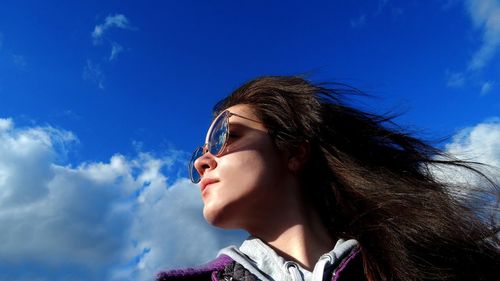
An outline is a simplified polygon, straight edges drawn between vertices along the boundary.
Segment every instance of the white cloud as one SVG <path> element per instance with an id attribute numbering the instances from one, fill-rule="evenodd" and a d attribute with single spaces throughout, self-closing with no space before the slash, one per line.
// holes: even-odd
<path id="1" fill-rule="evenodd" d="M 462 72 L 451 73 L 446 70 L 447 82 L 447 87 L 461 87 L 466 83 L 466 78 L 470 80 L 477 76 L 478 72 L 488 65 L 498 52 L 500 48 L 500 0 L 463 0 L 466 10 L 470 17 L 475 28 L 481 32 L 481 43 L 479 48 L 474 53 L 470 59 L 466 70 Z M 491 90 L 493 82 L 481 83 L 481 94 L 483 95 Z M 443 0 L 444 4 L 443 9 L 447 10 L 456 4 L 458 0 Z"/>
<path id="2" fill-rule="evenodd" d="M 112 44 L 112 48 L 111 53 L 109 57 L 109 61 L 115 60 L 117 57 L 119 53 L 123 52 L 124 48 L 120 45 L 115 42 Z"/>
<path id="3" fill-rule="evenodd" d="M 104 23 L 96 25 L 91 35 L 94 40 L 94 44 L 96 44 L 100 43 L 102 38 L 107 30 L 114 28 L 126 29 L 130 28 L 129 21 L 123 14 L 118 14 L 114 15 L 111 15 L 107 16 L 104 22 Z"/>
<path id="4" fill-rule="evenodd" d="M 446 152 L 459 159 L 481 163 L 487 165 L 472 164 L 474 168 L 480 171 L 498 186 L 500 186 L 500 118 L 494 118 L 487 121 L 462 130 L 455 135 L 450 143 L 445 146 Z M 435 165 L 431 170 L 436 177 L 440 180 L 447 183 L 451 183 L 450 193 L 460 199 L 465 199 L 465 203 L 472 207 L 475 211 L 477 215 L 485 221 L 490 222 L 493 218 L 498 224 L 500 221 L 500 215 L 498 212 L 497 199 L 490 183 L 477 174 L 463 168 L 455 167 L 453 168 L 440 165 Z"/>
<path id="5" fill-rule="evenodd" d="M 486 82 L 482 84 L 481 89 L 481 95 L 485 95 L 489 93 L 493 88 L 494 84 L 494 82 L 488 81 L 490 82 Z"/>
<path id="6" fill-rule="evenodd" d="M 472 19 L 475 26 L 483 31 L 482 44 L 473 56 L 469 64 L 469 69 L 474 71 L 482 69 L 495 55 L 500 47 L 500 2 L 497 0 L 466 0 L 466 7 Z"/>
<path id="7" fill-rule="evenodd" d="M 113 15 L 108 15 L 105 19 L 103 23 L 96 25 L 91 33 L 92 40 L 94 45 L 101 45 L 101 43 L 105 42 L 105 46 L 110 48 L 110 52 L 107 58 L 102 59 L 102 63 L 107 63 L 116 60 L 119 54 L 120 54 L 126 50 L 122 45 L 111 39 L 107 35 L 111 29 L 121 29 L 134 30 L 126 16 L 122 14 L 117 14 Z M 89 59 L 84 67 L 83 79 L 95 82 L 100 89 L 104 89 L 104 76 L 99 63 L 94 63 Z"/>
<path id="8" fill-rule="evenodd" d="M 159 158 L 147 153 L 140 153 L 131 159 L 117 153 L 106 162 L 84 162 L 73 167 L 57 164 L 58 155 L 65 152 L 78 139 L 70 132 L 49 127 L 16 128 L 12 119 L 0 119 L 0 224 L 2 228 L 0 235 L 0 280 L 151 280 L 153 275 L 162 268 L 200 263 L 214 256 L 221 246 L 242 238 L 241 234 L 222 233 L 208 226 L 203 220 L 198 188 L 186 179 L 179 179 L 171 186 L 167 186 L 167 177 L 163 172 L 176 161 L 169 156 Z"/>
<path id="9" fill-rule="evenodd" d="M 490 166 L 474 166 L 489 176 L 500 185 L 500 118 L 493 118 L 484 122 L 471 127 L 464 128 L 455 134 L 450 142 L 445 147 L 445 151 L 456 158 L 464 160 L 482 163 Z M 435 167 L 434 173 L 441 179 L 447 182 L 455 183 L 461 185 L 478 184 L 478 176 L 470 172 L 460 168 L 439 167 Z M 459 194 L 463 193 L 467 194 L 468 190 L 453 190 Z"/>
<path id="10" fill-rule="evenodd" d="M 493 118 L 483 123 L 467 128 L 461 130 L 453 137 L 452 142 L 446 145 L 446 151 L 463 159 L 470 159 L 495 166 L 500 167 L 500 118 Z"/>
<path id="11" fill-rule="evenodd" d="M 190 183 L 189 179 L 181 179 L 169 187 L 169 191 L 165 192 L 164 187 L 158 182 L 151 182 L 150 186 L 139 196 L 140 207 L 135 219 L 131 232 L 134 239 L 141 241 L 130 251 L 147 249 L 147 253 L 143 255 L 133 275 L 139 280 L 145 280 L 162 269 L 198 264 L 214 258 L 216 252 L 222 245 L 237 244 L 246 236 L 242 233 L 226 232 L 219 230 L 211 229 L 207 231 L 209 227 L 202 217 L 202 208 L 200 201 L 198 187 Z"/>
<path id="12" fill-rule="evenodd" d="M 51 168 L 47 165 L 39 164 L 54 161 L 58 153 L 65 154 L 65 144 L 76 140 L 74 136 L 68 132 L 54 129 L 50 127 L 40 128 L 33 128 L 21 131 L 12 129 L 12 122 L 6 121 L 7 125 L 10 125 L 9 130 L 0 131 L 0 176 L 0 206 L 7 208 L 34 202 L 48 193 L 48 187 L 45 185 L 52 174 Z M 29 176 L 24 175 L 25 171 L 30 171 Z"/>
<path id="13" fill-rule="evenodd" d="M 0 118 L 0 131 L 3 131 L 11 129 L 13 126 L 13 124 L 12 119 L 8 118 L 6 119 Z"/>

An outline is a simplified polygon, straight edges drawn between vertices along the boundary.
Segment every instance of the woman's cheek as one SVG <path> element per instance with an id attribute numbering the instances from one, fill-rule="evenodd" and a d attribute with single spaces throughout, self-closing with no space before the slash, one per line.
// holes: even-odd
<path id="1" fill-rule="evenodd" d="M 262 162 L 249 151 L 245 152 L 240 152 L 233 155 L 227 155 L 221 158 L 217 167 L 217 173 L 211 174 L 219 178 L 220 182 L 208 186 L 203 195 L 204 208 L 203 213 L 206 220 L 215 226 L 233 228 L 242 226 L 234 225 L 233 221 L 241 221 L 244 216 L 248 216 L 248 210 L 254 208 L 252 201 L 259 197 L 256 193 L 259 189 L 259 181 L 262 179 L 261 174 Z"/>

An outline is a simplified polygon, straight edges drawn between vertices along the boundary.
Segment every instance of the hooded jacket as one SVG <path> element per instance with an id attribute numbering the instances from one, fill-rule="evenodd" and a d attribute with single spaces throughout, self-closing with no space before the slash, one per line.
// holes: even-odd
<path id="1" fill-rule="evenodd" d="M 241 281 L 269 280 L 274 281 L 366 281 L 364 274 L 359 246 L 357 240 L 339 240 L 333 250 L 321 256 L 315 266 L 313 272 L 308 271 L 295 262 L 285 260 L 264 242 L 256 237 L 248 237 L 239 248 L 232 246 L 222 249 L 215 260 L 198 267 L 160 272 L 157 276 L 157 281 L 177 280 L 210 281 L 228 280 Z"/>

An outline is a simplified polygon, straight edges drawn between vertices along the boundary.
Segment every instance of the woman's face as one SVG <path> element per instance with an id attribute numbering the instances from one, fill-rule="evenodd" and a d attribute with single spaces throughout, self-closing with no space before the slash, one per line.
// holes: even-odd
<path id="1" fill-rule="evenodd" d="M 264 125 L 252 111 L 250 105 L 236 105 L 228 108 L 229 112 L 246 117 L 246 119 L 235 115 L 229 116 L 229 127 L 230 135 L 226 147 L 222 153 L 217 157 L 210 153 L 206 153 L 195 161 L 195 167 L 202 177 L 200 187 L 204 204 L 203 214 L 208 222 L 219 227 L 230 228 L 240 228 L 249 229 L 271 217 L 272 213 L 277 211 L 286 180 L 289 175 L 286 158 L 275 146 Z"/>

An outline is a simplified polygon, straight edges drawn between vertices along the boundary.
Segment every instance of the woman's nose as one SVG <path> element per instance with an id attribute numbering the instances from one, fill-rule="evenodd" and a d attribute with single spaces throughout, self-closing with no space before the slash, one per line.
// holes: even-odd
<path id="1" fill-rule="evenodd" d="M 201 176 L 203 176 L 206 170 L 210 170 L 214 169 L 217 165 L 217 163 L 214 156 L 209 152 L 207 152 L 195 160 L 194 165 L 195 168 L 200 175 Z"/>

